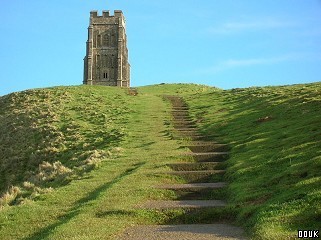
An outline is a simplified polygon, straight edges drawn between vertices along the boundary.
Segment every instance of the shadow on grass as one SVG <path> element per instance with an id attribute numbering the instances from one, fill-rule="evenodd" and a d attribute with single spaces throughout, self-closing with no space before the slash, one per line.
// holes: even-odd
<path id="1" fill-rule="evenodd" d="M 134 211 L 118 210 L 110 210 L 112 211 L 108 211 L 97 213 L 96 212 L 96 217 L 103 218 L 107 216 L 112 216 L 110 215 L 117 216 L 136 216 L 136 213 Z"/>
<path id="2" fill-rule="evenodd" d="M 234 222 L 235 218 L 237 214 L 237 208 L 230 206 L 232 207 L 216 208 L 211 208 L 183 209 L 185 210 L 179 209 L 175 209 L 153 210 L 148 210 L 150 216 L 156 216 L 159 220 L 158 224 L 162 225 L 191 224 L 202 224 L 225 223 L 229 223 Z"/>
<path id="3" fill-rule="evenodd" d="M 169 219 L 166 223 L 167 224 L 197 224 L 204 223 L 202 224 L 223 223 L 229 223 L 234 222 L 236 214 L 236 209 L 232 207 L 227 207 L 223 208 L 215 208 L 195 209 L 191 209 L 187 210 L 184 214 L 178 215 L 177 217 Z"/>
<path id="4" fill-rule="evenodd" d="M 101 192 L 103 192 L 111 188 L 115 184 L 119 182 L 125 177 L 133 173 L 138 170 L 141 166 L 145 164 L 145 162 L 141 162 L 141 163 L 136 164 L 125 171 L 117 177 L 113 179 L 113 180 L 102 185 L 91 192 L 85 197 L 78 200 L 73 208 L 71 208 L 67 214 L 61 216 L 59 220 L 54 223 L 34 233 L 32 236 L 25 238 L 25 240 L 31 240 L 44 239 L 46 238 L 58 227 L 69 222 L 71 219 L 75 217 L 81 213 L 81 209 L 80 208 L 85 204 L 89 202 L 98 198 Z"/>
<path id="5" fill-rule="evenodd" d="M 261 223 L 271 221 L 274 225 L 279 221 L 284 221 L 283 225 L 291 229 L 302 229 L 319 225 L 321 213 L 316 210 L 320 197 L 316 194 L 312 197 L 313 193 L 319 188 L 317 184 L 313 185 L 320 176 L 319 166 L 321 166 L 321 162 L 318 157 L 320 153 L 317 152 L 321 145 L 320 136 L 320 111 L 317 107 L 321 100 L 314 87 L 310 92 L 305 89 L 303 94 L 295 87 L 289 87 L 289 90 L 282 88 L 248 90 L 244 93 L 231 93 L 227 92 L 223 95 L 211 94 L 194 102 L 196 116 L 206 119 L 199 126 L 202 133 L 208 135 L 214 132 L 221 136 L 231 147 L 231 157 L 228 161 L 228 171 L 227 179 L 231 183 L 229 193 L 232 202 L 241 204 L 241 212 L 238 216 L 238 222 L 241 222 L 250 229 L 262 225 L 265 229 L 267 225 Z M 204 103 L 204 98 L 212 104 Z M 199 108 L 197 104 L 207 105 Z M 213 105 L 216 100 L 219 104 Z M 213 136 L 212 140 L 217 140 Z"/>

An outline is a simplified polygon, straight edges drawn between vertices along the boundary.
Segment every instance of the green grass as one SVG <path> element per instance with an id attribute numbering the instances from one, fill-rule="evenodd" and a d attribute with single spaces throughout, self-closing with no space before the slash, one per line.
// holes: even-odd
<path id="1" fill-rule="evenodd" d="M 287 239 L 297 235 L 297 229 L 321 229 L 321 156 L 321 125 L 321 83 L 314 84 L 230 90 L 226 91 L 201 85 L 183 84 L 169 84 L 140 87 L 137 96 L 128 95 L 126 89 L 92 86 L 62 87 L 32 90 L 0 97 L 0 191 L 3 195 L 0 219 L 0 239 L 114 239 L 124 228 L 139 224 L 191 222 L 201 220 L 208 223 L 216 213 L 207 212 L 189 216 L 179 210 L 163 212 L 141 210 L 134 207 L 149 199 L 175 199 L 175 194 L 170 191 L 155 189 L 155 185 L 180 181 L 175 177 L 157 173 L 168 169 L 166 163 L 180 162 L 179 154 L 188 150 L 180 147 L 180 141 L 173 140 L 169 103 L 163 100 L 162 95 L 181 95 L 188 103 L 201 131 L 208 135 L 218 135 L 217 140 L 231 144 L 231 155 L 227 163 L 228 169 L 226 178 L 230 183 L 227 189 L 230 206 L 225 214 L 229 220 L 235 218 L 254 239 Z"/>
<path id="2" fill-rule="evenodd" d="M 20 186 L 23 190 L 22 196 L 27 194 L 29 189 L 53 187 L 76 177 L 98 165 L 102 158 L 110 157 L 126 134 L 123 126 L 124 120 L 129 113 L 126 103 L 125 94 L 117 89 L 110 89 L 110 95 L 103 95 L 102 88 L 73 87 L 67 88 L 62 87 L 40 90 L 33 90 L 8 95 L 1 98 L 0 106 L 2 110 L 0 128 L 0 142 L 1 168 L 0 191 L 5 191 L 9 186 L 26 181 L 25 187 Z M 118 100 L 116 105 L 113 101 Z"/>
<path id="3" fill-rule="evenodd" d="M 321 93 L 321 83 L 276 87 L 237 89 L 225 91 L 215 91 L 186 97 L 191 107 L 194 117 L 201 120 L 198 125 L 205 134 L 217 133 L 222 141 L 232 145 L 231 156 L 228 162 L 228 168 L 227 177 L 230 182 L 229 191 L 229 203 L 239 205 L 238 221 L 245 226 L 255 239 L 280 239 L 295 238 L 298 229 L 321 229 L 321 159 L 320 154 L 321 150 Z"/>
<path id="4" fill-rule="evenodd" d="M 179 153 L 186 150 L 180 149 L 178 143 L 167 136 L 170 126 L 163 123 L 169 120 L 169 104 L 163 101 L 161 97 L 150 94 L 141 93 L 137 96 L 128 95 L 127 90 L 109 87 L 96 87 L 82 86 L 75 87 L 34 90 L 5 96 L 1 100 L 1 106 L 6 110 L 2 116 L 2 120 L 15 111 L 22 112 L 21 116 L 30 115 L 34 111 L 44 111 L 45 116 L 49 110 L 59 119 L 55 122 L 50 122 L 46 117 L 32 118 L 32 121 L 41 121 L 35 135 L 40 136 L 36 140 L 29 132 L 29 123 L 25 125 L 21 122 L 22 135 L 21 145 L 15 146 L 19 138 L 11 137 L 1 141 L 1 149 L 9 158 L 1 158 L 2 164 L 7 164 L 8 168 L 13 174 L 17 169 L 22 179 L 12 177 L 7 173 L 4 183 L 11 183 L 22 189 L 22 195 L 15 198 L 20 201 L 15 200 L 4 206 L 0 215 L 0 239 L 112 239 L 122 230 L 126 227 L 137 224 L 166 223 L 173 215 L 182 214 L 182 210 L 160 214 L 144 210 L 139 210 L 135 206 L 149 199 L 166 199 L 175 197 L 171 191 L 158 190 L 153 186 L 163 183 L 176 182 L 175 177 L 163 176 L 157 173 L 168 169 L 166 163 L 178 160 Z M 42 164 L 43 158 L 25 168 L 23 162 L 28 160 L 28 146 L 37 146 L 51 131 L 43 135 L 38 134 L 44 129 L 48 129 L 48 124 L 63 136 L 65 146 L 56 146 L 55 154 L 47 155 L 43 154 L 46 162 L 51 163 L 58 161 L 73 172 L 62 182 L 58 175 L 52 176 L 51 181 L 31 182 L 34 176 L 39 175 L 39 168 L 36 164 Z M 93 167 L 87 167 L 87 161 L 92 155 L 83 159 L 82 154 L 87 150 L 105 153 L 98 156 L 98 164 Z M 41 192 L 27 194 L 22 182 L 29 181 L 42 189 L 51 187 L 55 189 L 45 193 Z M 10 169 L 10 154 L 15 151 L 19 155 L 24 154 L 25 158 L 21 158 L 19 164 Z M 47 144 L 57 144 L 55 134 L 51 134 Z M 30 103 L 24 99 L 28 96 L 34 100 Z M 12 145 L 12 150 L 7 152 L 6 146 Z M 8 124 L 3 124 L 1 128 L 6 128 Z M 19 101 L 12 100 L 17 97 Z M 23 142 L 28 142 L 25 147 Z"/>

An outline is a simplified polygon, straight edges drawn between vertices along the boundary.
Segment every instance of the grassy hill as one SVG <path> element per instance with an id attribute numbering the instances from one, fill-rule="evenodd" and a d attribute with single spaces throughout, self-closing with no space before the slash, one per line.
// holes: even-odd
<path id="1" fill-rule="evenodd" d="M 169 84 L 140 87 L 137 96 L 129 95 L 126 89 L 94 86 L 61 87 L 33 90 L 6 95 L 0 98 L 0 192 L 2 192 L 0 222 L 0 239 L 63 239 L 67 238 L 84 239 L 114 238 L 117 233 L 126 227 L 137 224 L 166 223 L 178 218 L 184 212 L 174 211 L 161 215 L 142 210 L 137 210 L 134 206 L 147 199 L 170 199 L 175 197 L 171 192 L 150 188 L 155 184 L 181 181 L 175 177 L 158 176 L 155 172 L 166 168 L 166 163 L 178 159 L 178 154 L 188 150 L 181 149 L 175 140 L 171 139 L 170 108 L 169 103 L 163 100 L 162 95 L 182 95 L 188 104 L 201 132 L 207 135 L 217 135 L 220 141 L 231 144 L 231 155 L 228 161 L 227 179 L 230 183 L 227 191 L 232 216 L 256 239 L 284 239 L 296 235 L 298 229 L 321 229 L 321 127 L 321 83 L 276 87 L 236 89 L 226 91 L 201 85 L 183 84 Z"/>
<path id="2" fill-rule="evenodd" d="M 1 116 L 0 131 L 0 151 L 1 155 L 0 184 L 0 192 L 9 189 L 9 194 L 19 194 L 18 198 L 10 196 L 2 200 L 2 205 L 10 205 L 24 200 L 24 196 L 29 194 L 31 189 L 35 195 L 39 191 L 48 191 L 50 187 L 54 187 L 63 184 L 93 168 L 98 164 L 102 158 L 110 156 L 125 135 L 124 122 L 130 111 L 126 106 L 126 97 L 123 92 L 118 89 L 109 89 L 107 94 L 99 88 L 84 87 L 65 87 L 27 91 L 19 93 L 15 93 L 2 97 L 0 101 Z M 10 186 L 18 184 L 20 188 L 9 188 Z"/>
<path id="3" fill-rule="evenodd" d="M 229 160 L 228 177 L 231 183 L 229 187 L 231 202 L 236 204 L 240 209 L 237 219 L 250 229 L 257 238 L 278 239 L 286 239 L 292 231 L 294 237 L 298 229 L 321 229 L 321 127 L 321 83 L 314 84 L 274 87 L 239 89 L 202 94 L 198 97 L 187 97 L 196 119 L 200 119 L 199 126 L 204 133 L 218 132 L 222 139 L 232 145 L 231 156 Z"/>

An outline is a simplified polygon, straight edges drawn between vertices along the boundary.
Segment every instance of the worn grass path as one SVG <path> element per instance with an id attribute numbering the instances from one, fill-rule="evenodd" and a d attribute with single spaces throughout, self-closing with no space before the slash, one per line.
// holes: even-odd
<path id="1" fill-rule="evenodd" d="M 171 183 L 175 177 L 164 178 L 154 173 L 162 168 L 166 170 L 165 162 L 170 160 L 172 156 L 177 156 L 183 151 L 178 149 L 176 141 L 168 139 L 166 126 L 164 122 L 168 116 L 166 103 L 161 98 L 154 95 L 142 94 L 134 97 L 132 102 L 129 98 L 128 107 L 133 111 L 125 121 L 128 135 L 125 141 L 121 143 L 122 151 L 118 157 L 104 161 L 100 167 L 79 179 L 72 182 L 68 185 L 59 188 L 52 192 L 41 196 L 35 202 L 29 202 L 24 205 L 2 209 L 0 220 L 0 239 L 114 239 L 116 235 L 126 227 L 140 223 L 146 224 L 164 222 L 168 216 L 157 216 L 152 213 L 135 209 L 137 204 L 147 199 L 167 199 L 172 197 L 167 192 L 150 188 L 157 183 Z"/>

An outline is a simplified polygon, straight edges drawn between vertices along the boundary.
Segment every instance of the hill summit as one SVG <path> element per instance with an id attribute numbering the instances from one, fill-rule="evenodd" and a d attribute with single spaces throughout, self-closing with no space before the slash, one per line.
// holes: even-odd
<path id="1" fill-rule="evenodd" d="M 112 239 L 127 226 L 138 224 L 163 224 L 182 220 L 183 212 L 177 211 L 158 213 L 134 209 L 136 205 L 146 199 L 173 199 L 178 197 L 171 191 L 154 189 L 155 184 L 183 181 L 176 177 L 159 176 L 154 171 L 166 170 L 168 162 L 180 160 L 177 156 L 188 150 L 181 148 L 173 133 L 170 111 L 170 103 L 162 96 L 167 95 L 182 97 L 188 106 L 191 119 L 196 125 L 200 134 L 209 136 L 209 140 L 229 144 L 230 156 L 226 163 L 226 180 L 228 184 L 225 195 L 229 201 L 228 215 L 245 228 L 252 237 L 263 239 L 285 239 L 296 235 L 298 229 L 320 229 L 321 209 L 320 166 L 321 130 L 319 125 L 321 121 L 321 83 L 286 86 L 223 90 L 202 85 L 188 84 L 165 84 L 140 87 L 136 96 L 129 94 L 128 89 L 100 86 L 59 87 L 31 90 L 7 95 L 0 98 L 0 188 L 1 194 L 0 239 L 25 239 L 29 236 L 58 239 L 64 237 L 73 237 L 77 239 L 87 239 L 91 237 Z M 85 229 L 90 225 L 90 233 Z"/>

